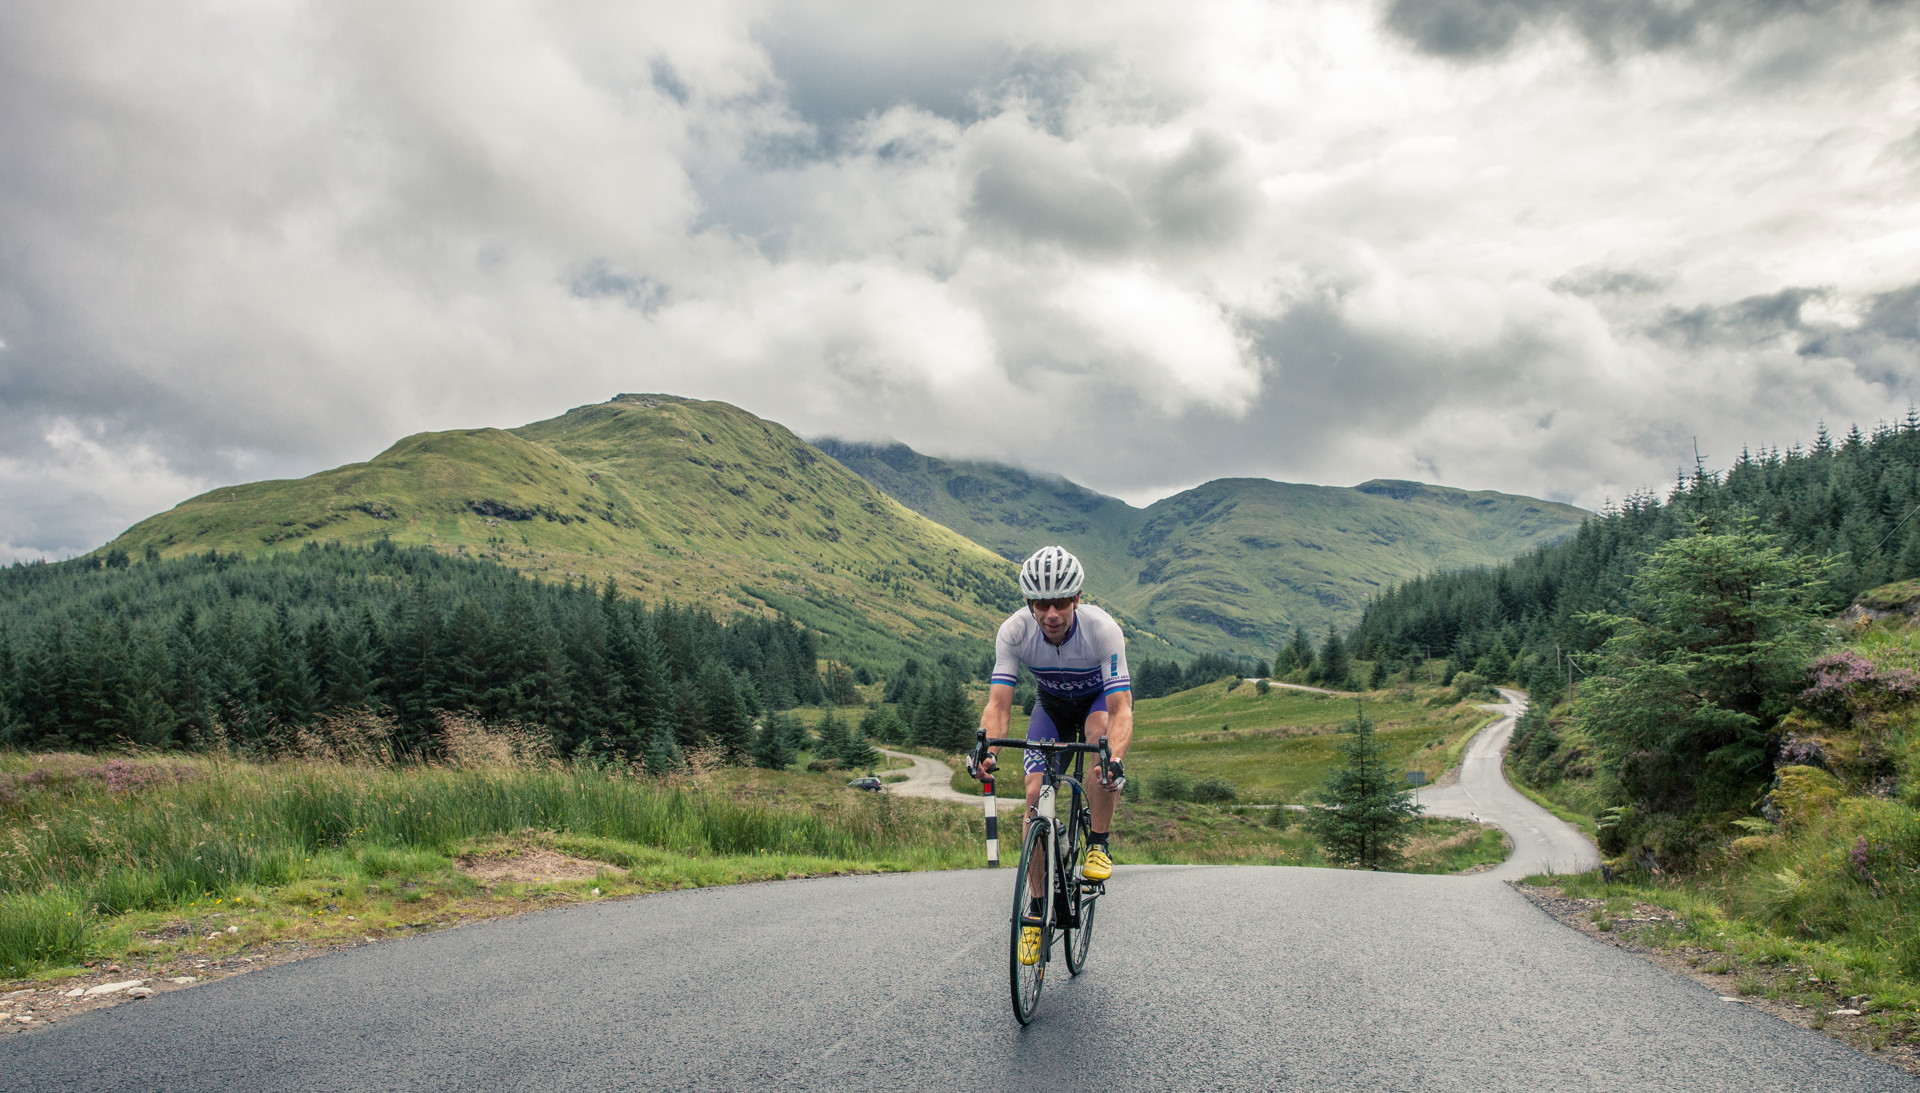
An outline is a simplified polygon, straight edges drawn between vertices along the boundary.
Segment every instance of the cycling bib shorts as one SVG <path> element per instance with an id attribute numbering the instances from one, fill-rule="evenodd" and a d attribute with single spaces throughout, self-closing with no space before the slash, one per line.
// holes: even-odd
<path id="1" fill-rule="evenodd" d="M 1105 712 L 1107 708 L 1105 695 L 1099 695 L 1089 701 L 1051 700 L 1043 696 L 1034 704 L 1026 736 L 1028 741 L 1052 741 L 1083 742 L 1085 721 L 1092 712 Z M 1043 772 L 1045 755 L 1035 751 L 1025 751 L 1023 762 L 1024 770 L 1030 774 Z"/>

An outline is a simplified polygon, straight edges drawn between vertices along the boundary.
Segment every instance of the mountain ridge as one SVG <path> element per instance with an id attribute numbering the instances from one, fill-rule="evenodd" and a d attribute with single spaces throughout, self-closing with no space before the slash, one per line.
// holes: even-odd
<path id="1" fill-rule="evenodd" d="M 1234 651 L 1275 646 L 1297 625 L 1313 630 L 1356 623 L 1368 597 L 1394 583 L 1439 569 L 1494 564 L 1573 533 L 1588 514 L 1571 506 L 1493 491 L 1472 491 L 1408 480 L 1375 479 L 1347 488 L 1239 477 L 1216 479 L 1139 509 L 1057 476 L 984 461 L 939 459 L 894 442 L 871 444 L 820 437 L 811 442 L 901 502 L 1013 560 L 1057 536 L 1087 563 L 1089 596 L 1120 609 L 1162 638 L 1187 651 Z"/>
<path id="2" fill-rule="evenodd" d="M 352 543 L 385 539 L 493 560 L 543 579 L 617 581 L 630 593 L 733 610 L 744 608 L 787 612 L 830 637 L 839 655 L 893 660 L 905 651 L 973 647 L 1017 602 L 1010 565 L 968 539 L 909 510 L 781 427 L 728 404 L 661 395 L 626 394 L 513 429 L 446 430 L 404 437 L 371 459 L 300 478 L 220 487 L 142 521 L 101 549 L 169 555 L 213 549 L 250 553 L 330 540 Z"/>
<path id="3" fill-rule="evenodd" d="M 617 583 L 643 598 L 787 613 L 823 633 L 834 655 L 879 662 L 916 652 L 975 651 L 1018 602 L 1011 563 L 1046 541 L 1067 542 L 1088 566 L 1088 595 L 1120 616 L 1141 656 L 1213 652 L 1258 653 L 1281 642 L 1294 627 L 1352 623 L 1372 593 L 1427 571 L 1501 561 L 1573 530 L 1585 514 L 1566 505 L 1386 478 L 1347 488 L 1221 478 L 1139 509 L 1061 477 L 996 463 L 937 459 L 900 444 L 864 445 L 824 438 L 811 445 L 781 425 L 728 404 L 664 394 L 625 394 L 518 427 L 445 430 L 404 436 L 370 459 L 299 478 L 219 487 L 134 525 L 100 552 L 273 551 L 313 542 L 390 540 L 498 562 L 543 579 Z"/>

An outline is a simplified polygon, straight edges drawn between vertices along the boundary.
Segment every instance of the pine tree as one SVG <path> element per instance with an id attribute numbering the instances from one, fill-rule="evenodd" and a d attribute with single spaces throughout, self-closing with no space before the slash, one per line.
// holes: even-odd
<path id="1" fill-rule="evenodd" d="M 846 726 L 831 709 L 816 727 L 818 739 L 814 749 L 815 760 L 839 763 L 849 747 L 850 739 Z"/>
<path id="2" fill-rule="evenodd" d="M 739 692 L 737 677 L 717 660 L 709 660 L 701 672 L 698 683 L 699 700 L 704 713 L 709 741 L 725 751 L 728 762 L 738 763 L 746 761 L 752 743 L 752 723 L 744 700 Z"/>
<path id="3" fill-rule="evenodd" d="M 883 706 L 868 713 L 862 720 L 859 732 L 868 739 L 880 743 L 897 745 L 904 742 L 903 727 L 896 713 L 890 708 Z"/>
<path id="4" fill-rule="evenodd" d="M 871 745 L 865 732 L 856 728 L 848 734 L 846 743 L 841 750 L 838 756 L 843 767 L 850 770 L 870 770 L 878 764 L 880 757 Z"/>
<path id="5" fill-rule="evenodd" d="M 1423 810 L 1413 802 L 1413 789 L 1394 777 L 1387 764 L 1385 745 L 1377 738 L 1373 725 L 1356 700 L 1356 719 L 1340 727 L 1337 748 L 1346 762 L 1331 771 L 1317 798 L 1322 807 L 1310 810 L 1304 826 L 1320 842 L 1328 858 L 1340 863 L 1378 871 L 1399 861 L 1399 849 L 1409 835 L 1409 824 Z"/>
<path id="6" fill-rule="evenodd" d="M 1352 677 L 1352 664 L 1346 644 L 1334 627 L 1329 625 L 1328 634 L 1313 668 L 1311 679 L 1337 689 L 1352 689 L 1354 685 Z"/>
<path id="7" fill-rule="evenodd" d="M 755 734 L 753 757 L 754 765 L 765 769 L 782 770 L 792 766 L 797 757 L 791 742 L 796 734 L 798 723 L 792 715 L 784 713 L 772 713 L 764 720 Z"/>
<path id="8" fill-rule="evenodd" d="M 1284 670 L 1276 667 L 1276 675 L 1282 675 L 1304 669 L 1310 669 L 1314 662 L 1314 652 L 1309 638 L 1303 626 L 1297 626 L 1287 647 L 1282 651 L 1286 664 Z"/>
<path id="9" fill-rule="evenodd" d="M 972 711 L 967 701 L 959 679 L 951 673 L 945 673 L 930 693 L 928 715 L 930 723 L 928 744 L 951 753 L 964 752 L 974 745 L 978 719 L 969 716 Z"/>

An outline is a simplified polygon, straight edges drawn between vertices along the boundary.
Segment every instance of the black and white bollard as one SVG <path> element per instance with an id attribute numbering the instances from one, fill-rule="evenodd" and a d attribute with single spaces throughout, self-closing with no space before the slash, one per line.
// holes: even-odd
<path id="1" fill-rule="evenodd" d="M 998 868 L 997 804 L 993 779 L 990 776 L 984 780 L 984 803 L 988 866 Z"/>

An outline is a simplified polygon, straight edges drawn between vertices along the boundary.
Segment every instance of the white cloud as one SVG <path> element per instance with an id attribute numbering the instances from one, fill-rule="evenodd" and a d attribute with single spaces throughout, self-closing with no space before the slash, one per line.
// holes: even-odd
<path id="1" fill-rule="evenodd" d="M 939 453 L 1020 459 L 1135 499 L 1228 473 L 1336 482 L 1395 475 L 1598 501 L 1667 480 L 1698 438 L 1711 458 L 1806 438 L 1815 423 L 1894 417 L 1920 385 L 1920 350 L 1899 289 L 1920 283 L 1918 19 L 1905 7 L 1835 1 L 1808 15 L 1708 4 L 1665 36 L 1604 9 L 1450 0 L 1448 23 L 1362 2 L 988 5 L 654 4 L 178 5 L 134 10 L 86 0 L 0 14 L 0 543 L 15 554 L 80 550 L 209 484 L 310 471 L 368 455 L 409 430 L 521 422 L 630 389 L 726 398 L 806 432 L 895 437 Z"/>

